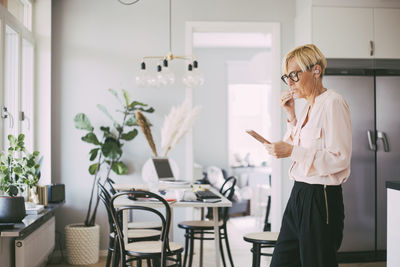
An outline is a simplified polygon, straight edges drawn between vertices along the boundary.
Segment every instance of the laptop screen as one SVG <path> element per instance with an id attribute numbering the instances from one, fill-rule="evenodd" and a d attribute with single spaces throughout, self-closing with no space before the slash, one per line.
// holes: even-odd
<path id="1" fill-rule="evenodd" d="M 169 179 L 173 178 L 173 174 L 172 171 L 168 158 L 154 158 L 152 159 L 157 173 L 158 178 L 161 179 L 169 178 Z"/>

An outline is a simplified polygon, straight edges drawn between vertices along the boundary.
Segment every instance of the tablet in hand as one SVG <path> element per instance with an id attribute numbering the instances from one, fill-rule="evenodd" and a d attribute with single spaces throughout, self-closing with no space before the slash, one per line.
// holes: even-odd
<path id="1" fill-rule="evenodd" d="M 264 143 L 271 144 L 271 143 L 259 134 L 253 130 L 246 130 L 247 133 L 253 137 L 258 141 L 264 144 Z"/>

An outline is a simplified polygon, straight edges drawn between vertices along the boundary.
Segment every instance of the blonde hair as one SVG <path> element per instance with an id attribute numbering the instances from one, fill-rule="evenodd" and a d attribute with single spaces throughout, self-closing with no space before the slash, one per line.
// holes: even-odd
<path id="1" fill-rule="evenodd" d="M 324 74 L 327 63 L 325 56 L 322 53 L 315 45 L 311 44 L 306 44 L 308 45 L 299 46 L 292 50 L 287 54 L 283 60 L 282 65 L 282 72 L 287 73 L 288 62 L 293 58 L 300 67 L 303 72 L 311 69 L 315 65 L 320 65 L 321 69 L 321 73 L 320 77 L 322 78 Z"/>

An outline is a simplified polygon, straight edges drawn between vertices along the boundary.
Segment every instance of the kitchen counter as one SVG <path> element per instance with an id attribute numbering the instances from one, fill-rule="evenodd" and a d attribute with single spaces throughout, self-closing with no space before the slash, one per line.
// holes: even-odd
<path id="1" fill-rule="evenodd" d="M 400 182 L 398 181 L 386 181 L 386 188 L 389 189 L 400 190 Z"/>
<path id="2" fill-rule="evenodd" d="M 398 206 L 400 202 L 400 182 L 396 181 L 386 181 L 387 195 L 387 267 L 395 267 L 400 266 L 400 246 L 398 246 L 398 242 L 400 239 L 400 227 L 399 229 L 400 221 L 400 212 Z"/>
<path id="3" fill-rule="evenodd" d="M 54 214 L 55 210 L 60 204 L 54 204 L 47 207 L 41 213 L 33 215 L 28 215 L 23 219 L 21 223 L 15 223 L 13 229 L 6 229 L 0 230 L 0 237 L 17 237 L 22 239 L 27 236 L 38 228 L 50 219 Z"/>
<path id="4" fill-rule="evenodd" d="M 17 267 L 40 266 L 46 261 L 48 256 L 52 251 L 55 245 L 55 210 L 64 203 L 58 203 L 56 204 L 50 204 L 45 210 L 38 214 L 28 215 L 19 223 L 14 224 L 14 228 L 10 229 L 4 229 L 0 230 L 0 257 L 1 267 Z M 35 255 L 34 259 L 31 255 Z"/>

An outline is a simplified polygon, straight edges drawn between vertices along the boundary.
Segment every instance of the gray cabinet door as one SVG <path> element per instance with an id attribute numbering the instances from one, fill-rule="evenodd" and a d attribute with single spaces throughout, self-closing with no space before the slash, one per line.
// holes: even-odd
<path id="1" fill-rule="evenodd" d="M 349 179 L 343 184 L 343 188 L 345 212 L 345 218 L 344 237 L 340 251 L 344 252 L 359 251 L 371 251 L 375 249 L 375 151 L 370 150 L 367 134 L 368 129 L 372 134 L 375 132 L 374 121 L 374 81 L 373 77 L 361 76 L 326 76 L 324 79 L 324 86 L 328 89 L 332 89 L 342 95 L 349 105 L 351 113 L 353 141 L 352 148 L 351 171 Z"/>
<path id="2" fill-rule="evenodd" d="M 378 250 L 386 249 L 386 233 L 387 211 L 387 196 L 386 192 L 385 181 L 392 180 L 400 180 L 400 98 L 400 77 L 377 77 L 376 82 L 376 121 L 378 137 L 377 144 L 377 209 L 377 246 Z M 385 151 L 384 142 L 385 137 L 387 144 L 387 151 Z"/>

